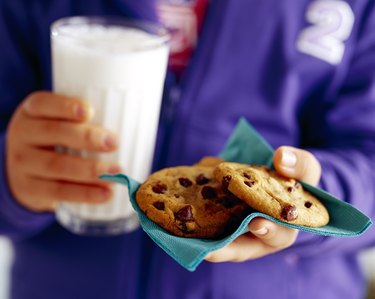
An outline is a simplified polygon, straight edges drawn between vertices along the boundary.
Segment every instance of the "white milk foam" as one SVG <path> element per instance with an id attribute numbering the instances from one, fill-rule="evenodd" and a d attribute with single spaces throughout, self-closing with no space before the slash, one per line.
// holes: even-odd
<path id="1" fill-rule="evenodd" d="M 166 42 L 160 42 L 160 37 L 156 37 L 137 29 L 128 29 L 120 27 L 106 27 L 99 25 L 80 25 L 67 25 L 59 30 L 59 34 L 52 33 L 53 84 L 56 93 L 83 98 L 90 102 L 95 112 L 92 123 L 101 125 L 117 133 L 119 137 L 119 151 L 113 154 L 97 154 L 85 152 L 79 154 L 89 158 L 94 157 L 102 160 L 118 162 L 121 166 L 124 173 L 141 182 L 145 180 L 150 173 L 156 138 L 163 87 L 168 56 L 168 46 Z M 129 201 L 126 187 L 118 185 L 114 186 L 114 199 L 104 204 L 64 204 L 64 209 L 84 220 L 92 220 L 107 221 L 126 218 L 134 213 Z M 74 150 L 67 150 L 72 154 L 77 154 Z"/>

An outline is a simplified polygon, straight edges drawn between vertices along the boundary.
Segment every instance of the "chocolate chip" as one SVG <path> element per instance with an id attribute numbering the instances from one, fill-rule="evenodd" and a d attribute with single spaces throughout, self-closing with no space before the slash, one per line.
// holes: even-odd
<path id="1" fill-rule="evenodd" d="M 225 190 L 227 190 L 230 182 L 232 178 L 230 175 L 226 175 L 228 176 L 224 176 L 222 179 L 222 188 Z"/>
<path id="2" fill-rule="evenodd" d="M 247 184 L 248 187 L 252 187 L 255 183 L 254 181 L 246 181 L 244 182 L 246 186 Z"/>
<path id="3" fill-rule="evenodd" d="M 158 194 L 164 194 L 167 190 L 167 186 L 164 184 L 160 183 L 156 183 L 152 188 L 153 192 L 157 193 Z"/>
<path id="4" fill-rule="evenodd" d="M 161 210 L 165 210 L 165 206 L 164 202 L 157 201 L 159 202 L 154 202 L 153 205 L 156 209 Z"/>
<path id="5" fill-rule="evenodd" d="M 196 179 L 196 183 L 199 185 L 203 185 L 208 183 L 209 181 L 209 179 L 208 178 L 203 175 L 205 174 L 199 174 Z"/>
<path id="6" fill-rule="evenodd" d="M 293 205 L 289 205 L 284 207 L 281 214 L 282 218 L 288 221 L 291 221 L 296 219 L 298 215 L 296 207 Z"/>
<path id="7" fill-rule="evenodd" d="M 191 181 L 187 178 L 179 178 L 179 181 L 180 185 L 186 188 L 192 186 L 192 181 Z"/>
<path id="8" fill-rule="evenodd" d="M 181 196 L 178 194 L 174 194 L 175 199 L 176 198 L 179 198 Z"/>
<path id="9" fill-rule="evenodd" d="M 176 220 L 187 222 L 192 221 L 194 221 L 194 219 L 192 211 L 192 207 L 191 205 L 187 205 L 176 212 L 174 214 Z"/>
<path id="10" fill-rule="evenodd" d="M 300 188 L 301 184 L 297 181 L 295 181 L 294 186 L 291 186 L 287 188 L 287 191 L 290 193 L 294 191 L 296 189 Z"/>
<path id="11" fill-rule="evenodd" d="M 217 194 L 216 195 L 216 191 L 213 187 L 205 186 L 204 186 L 201 191 L 202 197 L 205 199 L 211 199 L 216 198 Z"/>
<path id="12" fill-rule="evenodd" d="M 245 172 L 244 171 L 243 175 L 245 178 L 250 179 L 251 179 L 251 178 L 250 174 L 249 174 Z"/>
<path id="13" fill-rule="evenodd" d="M 306 208 L 310 208 L 312 205 L 312 203 L 308 201 L 307 202 L 306 201 L 304 205 Z"/>
<path id="14" fill-rule="evenodd" d="M 188 235 L 186 234 L 190 234 L 194 232 L 193 230 L 189 230 L 188 226 L 187 226 L 186 222 L 181 222 L 178 228 L 185 234 Z"/>

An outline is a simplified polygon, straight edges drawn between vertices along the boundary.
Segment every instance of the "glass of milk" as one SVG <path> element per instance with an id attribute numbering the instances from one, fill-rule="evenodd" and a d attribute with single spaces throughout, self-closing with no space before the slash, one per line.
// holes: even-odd
<path id="1" fill-rule="evenodd" d="M 168 46 L 169 36 L 164 28 L 156 24 L 113 17 L 68 17 L 54 22 L 51 27 L 53 89 L 55 93 L 82 98 L 89 101 L 95 111 L 92 123 L 100 125 L 118 134 L 119 138 L 119 150 L 112 154 L 102 154 L 87 152 L 77 152 L 70 149 L 60 148 L 56 150 L 70 154 L 110 161 L 117 161 L 125 173 L 142 183 L 150 173 L 154 151 L 162 94 L 166 71 L 169 50 Z M 56 211 L 56 218 L 65 227 L 74 233 L 94 235 L 109 235 L 134 231 L 139 225 L 138 219 L 130 204 L 127 187 L 120 185 L 114 185 L 114 197 L 109 202 L 101 204 L 61 203 Z"/>

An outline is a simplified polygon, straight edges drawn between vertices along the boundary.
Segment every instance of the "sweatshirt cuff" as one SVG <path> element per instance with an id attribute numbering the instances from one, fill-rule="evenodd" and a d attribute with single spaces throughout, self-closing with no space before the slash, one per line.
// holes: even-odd
<path id="1" fill-rule="evenodd" d="M 41 213 L 32 211 L 24 207 L 16 201 L 17 200 L 13 197 L 9 188 L 7 179 L 5 158 L 6 138 L 5 134 L 1 134 L 0 137 L 0 234 L 4 234 L 10 236 L 24 233 L 29 234 L 34 234 L 39 232 L 54 221 L 54 214 L 45 212 Z"/>

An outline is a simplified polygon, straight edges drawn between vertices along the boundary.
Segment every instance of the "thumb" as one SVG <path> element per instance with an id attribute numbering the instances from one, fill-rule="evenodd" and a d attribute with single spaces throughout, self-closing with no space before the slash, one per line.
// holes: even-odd
<path id="1" fill-rule="evenodd" d="M 320 179 L 321 173 L 321 166 L 319 162 L 313 154 L 305 150 L 299 149 L 294 147 L 286 146 L 280 146 L 275 152 L 273 160 L 274 166 L 279 173 L 287 177 L 303 181 L 312 185 L 317 185 Z"/>

